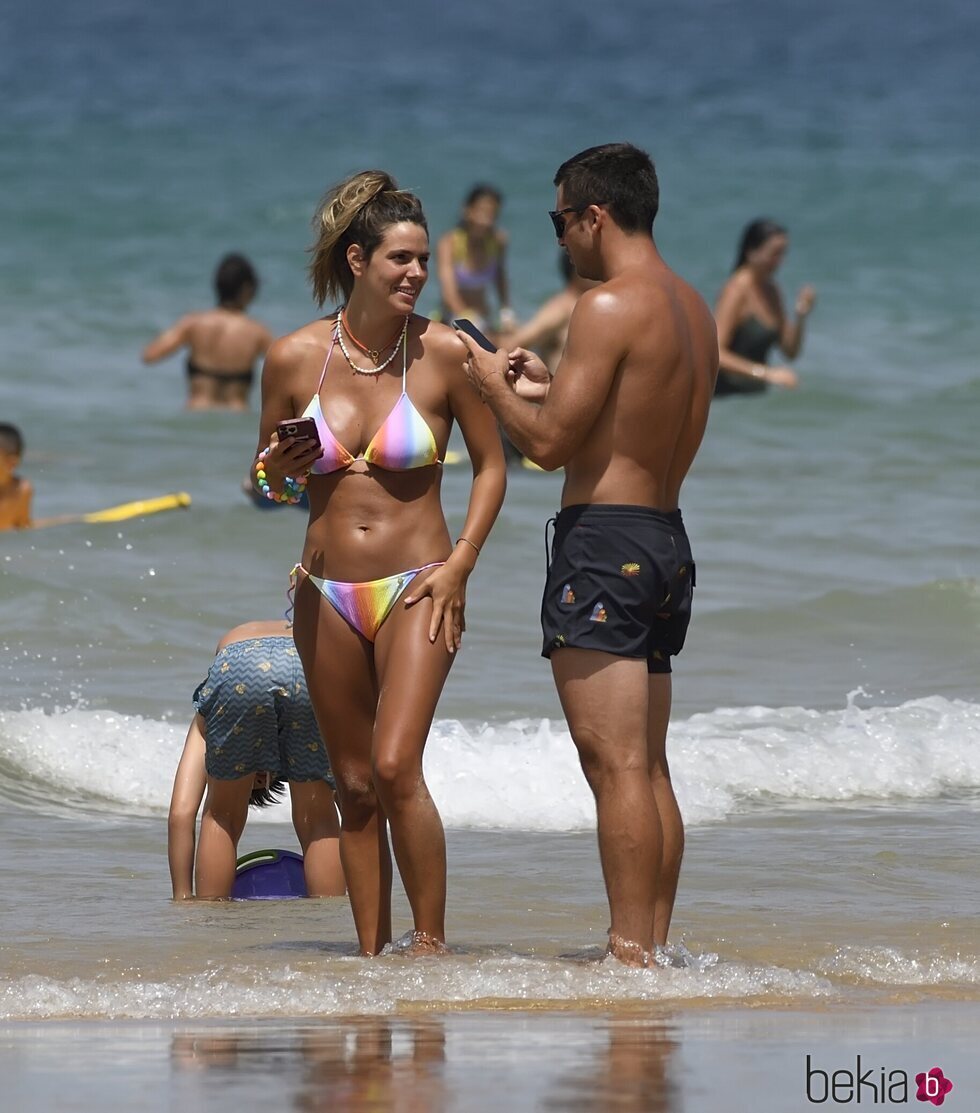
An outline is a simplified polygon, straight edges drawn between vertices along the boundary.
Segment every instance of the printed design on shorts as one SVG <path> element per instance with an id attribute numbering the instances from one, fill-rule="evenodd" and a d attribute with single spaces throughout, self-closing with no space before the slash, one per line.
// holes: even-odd
<path id="1" fill-rule="evenodd" d="M 575 603 L 576 599 L 575 593 L 570 584 L 566 583 L 562 590 L 560 602 L 565 605 L 570 605 Z"/>
<path id="2" fill-rule="evenodd" d="M 607 622 L 607 613 L 605 607 L 601 602 L 597 602 L 588 621 L 597 622 Z"/>
<path id="3" fill-rule="evenodd" d="M 304 782 L 325 780 L 329 775 L 328 759 L 306 696 L 306 687 L 295 653 L 286 638 L 253 640 L 233 647 L 225 659 L 216 662 L 205 684 L 210 696 L 208 706 L 202 711 L 207 725 L 208 773 L 222 780 L 258 770 L 289 769 L 291 779 Z"/>
<path id="4" fill-rule="evenodd" d="M 633 562 L 627 562 L 622 565 L 620 570 L 623 575 L 629 577 L 634 577 L 639 575 L 641 570 L 639 563 Z"/>
<path id="5" fill-rule="evenodd" d="M 552 648 L 560 648 L 565 647 L 567 643 L 565 633 L 557 633 L 552 640 Z"/>

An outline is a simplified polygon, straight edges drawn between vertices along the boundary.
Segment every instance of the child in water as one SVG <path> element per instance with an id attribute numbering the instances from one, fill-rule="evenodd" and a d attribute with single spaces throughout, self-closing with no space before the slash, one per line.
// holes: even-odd
<path id="1" fill-rule="evenodd" d="M 16 474 L 23 455 L 23 439 L 19 429 L 12 424 L 0 423 L 0 530 L 28 528 L 32 527 L 31 506 L 33 488 L 30 482 Z"/>
<path id="2" fill-rule="evenodd" d="M 328 758 L 316 725 L 303 672 L 288 624 L 282 621 L 253 621 L 233 628 L 221 639 L 207 677 L 193 694 L 196 713 L 190 725 L 174 782 L 168 825 L 168 854 L 174 899 L 230 899 L 236 872 L 237 850 L 250 805 L 260 807 L 273 803 L 289 781 L 293 824 L 304 855 L 304 870 L 308 896 L 342 896 L 346 890 L 339 854 L 339 825 Z M 206 790 L 206 796 L 195 868 L 195 832 L 197 813 Z"/>

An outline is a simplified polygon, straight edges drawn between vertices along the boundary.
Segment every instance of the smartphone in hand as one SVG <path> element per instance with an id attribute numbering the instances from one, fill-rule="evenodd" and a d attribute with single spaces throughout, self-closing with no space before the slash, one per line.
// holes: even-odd
<path id="1" fill-rule="evenodd" d="M 277 423 L 276 430 L 280 441 L 289 438 L 300 440 L 304 439 L 309 440 L 318 448 L 322 447 L 319 438 L 315 420 L 311 417 L 301 417 L 284 420 Z"/>
<path id="2" fill-rule="evenodd" d="M 496 352 L 497 348 L 472 322 L 465 318 L 452 319 L 451 325 L 454 329 L 465 333 L 484 349 L 490 352 Z"/>

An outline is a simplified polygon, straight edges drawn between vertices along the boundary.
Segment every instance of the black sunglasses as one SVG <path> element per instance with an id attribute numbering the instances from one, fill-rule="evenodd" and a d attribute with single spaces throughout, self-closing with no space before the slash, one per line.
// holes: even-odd
<path id="1" fill-rule="evenodd" d="M 608 203 L 600 200 L 599 202 L 590 202 L 581 206 L 573 207 L 568 207 L 555 211 L 548 210 L 548 214 L 553 224 L 557 236 L 560 240 L 565 232 L 566 225 L 565 218 L 565 214 L 572 213 L 581 214 L 592 205 L 602 205 Z"/>

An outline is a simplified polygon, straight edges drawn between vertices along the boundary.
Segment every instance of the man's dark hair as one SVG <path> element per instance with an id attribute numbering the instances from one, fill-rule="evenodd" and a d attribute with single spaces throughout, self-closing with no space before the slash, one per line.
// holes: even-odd
<path id="1" fill-rule="evenodd" d="M 219 305 L 235 301 L 246 286 L 251 286 L 253 294 L 257 292 L 259 284 L 257 274 L 250 261 L 241 254 L 231 253 L 220 260 L 214 276 L 214 285 Z"/>
<path id="2" fill-rule="evenodd" d="M 7 423 L 0 423 L 0 451 L 14 455 L 23 456 L 23 438 L 19 429 L 14 425 Z"/>
<path id="3" fill-rule="evenodd" d="M 260 808 L 266 807 L 279 801 L 285 792 L 285 780 L 281 778 L 276 778 L 264 789 L 253 789 L 250 794 L 249 806 Z"/>
<path id="4" fill-rule="evenodd" d="M 738 270 L 747 260 L 748 254 L 764 244 L 768 240 L 776 236 L 787 234 L 786 228 L 767 218 L 759 218 L 747 224 L 743 230 L 738 247 L 733 271 Z"/>
<path id="5" fill-rule="evenodd" d="M 652 233 L 652 226 L 659 207 L 659 186 L 654 166 L 647 153 L 628 143 L 612 143 L 586 149 L 563 163 L 554 177 L 554 186 L 563 188 L 565 205 L 585 208 L 590 204 L 604 204 L 615 222 L 623 231 Z"/>

